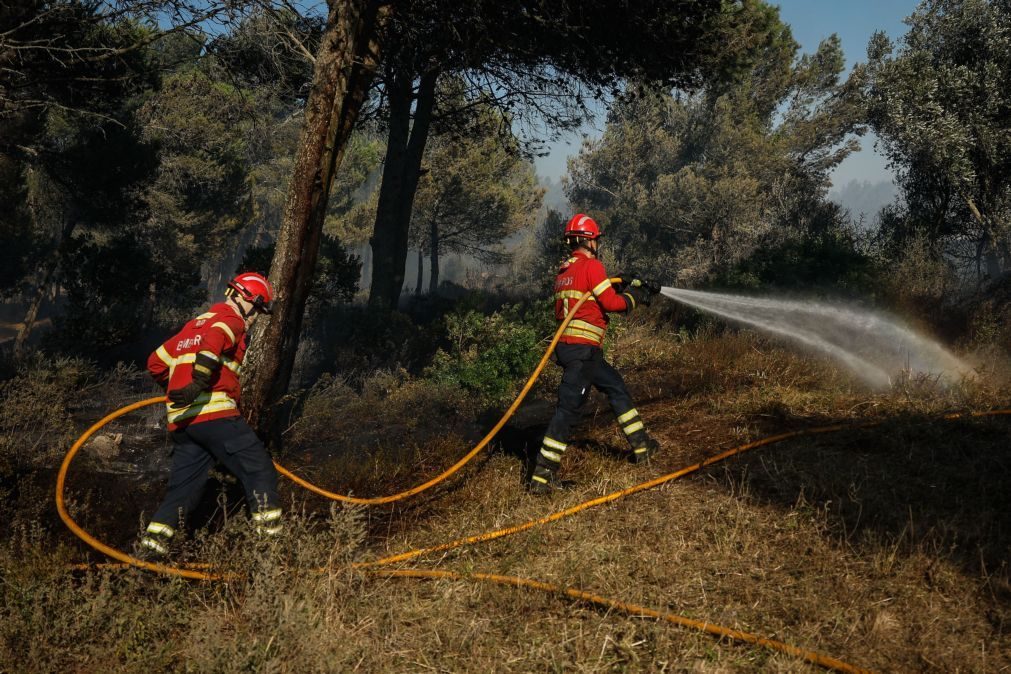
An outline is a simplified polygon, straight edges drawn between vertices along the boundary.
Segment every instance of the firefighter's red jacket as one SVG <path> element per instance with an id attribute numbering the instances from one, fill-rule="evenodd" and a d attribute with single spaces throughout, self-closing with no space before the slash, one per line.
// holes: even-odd
<path id="1" fill-rule="evenodd" d="M 152 377 L 168 391 L 183 388 L 192 381 L 193 367 L 197 354 L 202 353 L 221 364 L 210 380 L 210 390 L 202 392 L 190 406 L 174 407 L 167 402 L 168 426 L 171 431 L 190 424 L 239 415 L 240 390 L 239 375 L 248 342 L 244 321 L 231 304 L 223 302 L 214 305 L 206 312 L 189 321 L 178 333 L 160 346 L 149 357 L 147 367 Z"/>
<path id="2" fill-rule="evenodd" d="M 592 292 L 591 297 L 578 308 L 573 318 L 564 331 L 559 342 L 571 344 L 586 344 L 598 346 L 603 342 L 608 322 L 607 312 L 620 312 L 629 310 L 629 299 L 615 291 L 602 263 L 586 251 L 578 250 L 562 263 L 554 287 L 555 309 L 556 318 L 560 321 L 564 319 L 582 296 L 587 292 Z"/>

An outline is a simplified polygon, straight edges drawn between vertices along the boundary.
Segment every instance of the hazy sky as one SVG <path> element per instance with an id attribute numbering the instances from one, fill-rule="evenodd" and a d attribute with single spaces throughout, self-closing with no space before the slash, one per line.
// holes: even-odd
<path id="1" fill-rule="evenodd" d="M 918 0 L 780 0 L 779 5 L 781 18 L 791 26 L 793 34 L 804 52 L 813 52 L 821 40 L 833 33 L 839 34 L 849 67 L 866 59 L 866 47 L 871 34 L 881 29 L 894 39 L 905 33 L 904 18 L 913 12 Z M 845 185 L 851 180 L 866 180 L 873 183 L 892 178 L 883 159 L 873 151 L 873 137 L 862 138 L 862 151 L 853 155 L 841 164 L 833 175 L 835 186 Z M 579 134 L 574 134 L 568 138 L 549 146 L 549 156 L 538 159 L 536 163 L 538 174 L 557 180 L 566 170 L 566 158 L 578 151 L 581 141 Z M 592 138 L 600 135 L 603 124 L 602 118 L 593 126 L 585 127 L 582 132 Z"/>

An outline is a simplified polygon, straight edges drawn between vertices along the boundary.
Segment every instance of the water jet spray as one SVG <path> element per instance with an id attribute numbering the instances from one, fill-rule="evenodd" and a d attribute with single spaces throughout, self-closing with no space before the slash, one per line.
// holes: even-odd
<path id="1" fill-rule="evenodd" d="M 811 350 L 825 354 L 851 371 L 872 388 L 888 388 L 900 373 L 930 375 L 949 385 L 974 375 L 971 368 L 935 341 L 919 334 L 895 318 L 883 314 L 827 302 L 772 299 L 663 287 L 660 294 L 689 306 L 796 342 Z"/>

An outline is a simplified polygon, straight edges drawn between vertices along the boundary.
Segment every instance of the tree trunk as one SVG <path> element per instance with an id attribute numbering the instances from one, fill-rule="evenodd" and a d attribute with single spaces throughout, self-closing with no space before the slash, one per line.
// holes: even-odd
<path id="1" fill-rule="evenodd" d="M 20 359 L 24 354 L 24 350 L 38 316 L 39 309 L 48 291 L 50 280 L 58 263 L 59 255 L 54 255 L 54 261 L 47 265 L 36 291 L 30 303 L 21 326 L 16 336 L 14 346 L 14 357 Z"/>
<path id="2" fill-rule="evenodd" d="M 423 276 L 423 253 L 421 247 L 419 247 L 417 253 L 417 273 L 415 291 L 415 295 L 420 296 L 422 292 Z"/>
<path id="3" fill-rule="evenodd" d="M 306 104 L 303 124 L 270 273 L 276 292 L 274 312 L 256 338 L 248 365 L 244 408 L 250 423 L 270 441 L 277 440 L 272 405 L 287 392 L 297 350 L 306 302 L 318 256 L 322 228 L 333 178 L 377 68 L 380 46 L 377 42 L 377 28 L 390 10 L 376 0 L 353 0 L 331 3 L 327 23 L 315 61 L 312 88 Z"/>
<path id="4" fill-rule="evenodd" d="M 14 348 L 15 358 L 19 358 L 24 354 L 24 350 L 37 320 L 41 305 L 48 293 L 63 253 L 77 225 L 77 219 L 75 215 L 66 221 L 61 232 L 59 241 L 47 261 L 43 270 L 35 293 L 26 312 L 22 325 L 15 339 Z"/>
<path id="5" fill-rule="evenodd" d="M 968 195 L 963 196 L 972 214 L 982 226 L 983 232 L 983 242 L 985 250 L 985 257 L 987 272 L 991 282 L 1003 276 L 1003 260 L 1007 259 L 1009 254 L 1004 237 L 1000 236 L 991 222 L 980 211 L 972 197 Z"/>
<path id="6" fill-rule="evenodd" d="M 437 293 L 440 273 L 439 262 L 439 237 L 438 222 L 436 218 L 432 218 L 430 225 L 430 293 L 433 294 Z"/>
<path id="7" fill-rule="evenodd" d="M 429 72 L 421 75 L 413 126 L 410 121 L 413 96 L 413 68 L 404 67 L 390 77 L 387 89 L 390 113 L 390 128 L 373 236 L 370 241 L 373 252 L 372 282 L 368 304 L 370 308 L 388 311 L 396 308 L 403 285 L 408 251 L 410 220 L 419 179 L 422 157 L 427 140 L 435 97 L 435 86 L 438 76 L 438 72 Z"/>

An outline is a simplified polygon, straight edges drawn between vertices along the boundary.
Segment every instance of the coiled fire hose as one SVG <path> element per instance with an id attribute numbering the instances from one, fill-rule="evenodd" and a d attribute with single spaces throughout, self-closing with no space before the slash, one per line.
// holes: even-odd
<path id="1" fill-rule="evenodd" d="M 751 643 L 796 656 L 814 664 L 844 672 L 863 672 L 867 671 L 830 657 L 753 634 L 606 598 L 573 588 L 563 588 L 534 580 L 485 573 L 463 574 L 448 571 L 419 569 L 377 569 L 373 568 L 463 546 L 492 540 L 527 530 L 674 480 L 745 451 L 800 436 L 822 434 L 874 426 L 881 422 L 865 422 L 857 424 L 839 424 L 782 433 L 732 448 L 677 471 L 582 503 L 552 514 L 514 526 L 459 539 L 431 547 L 415 549 L 369 562 L 355 563 L 353 567 L 370 569 L 372 574 L 391 577 L 468 579 L 542 590 L 638 616 L 651 617 L 728 638 Z M 224 577 L 202 565 L 181 568 L 140 560 L 101 542 L 77 524 L 67 511 L 64 496 L 67 474 L 74 457 L 92 435 L 113 420 L 143 407 L 164 402 L 165 397 L 155 397 L 130 404 L 102 418 L 83 433 L 66 454 L 59 470 L 56 487 L 56 503 L 59 515 L 71 531 L 91 547 L 120 562 L 162 574 L 198 580 L 219 580 Z M 477 446 L 455 464 L 438 476 L 406 491 L 388 496 L 362 499 L 332 493 L 296 476 L 276 463 L 279 471 L 313 492 L 332 499 L 361 504 L 380 504 L 399 500 L 423 491 L 451 476 L 483 449 L 513 414 L 543 369 L 561 334 L 578 307 L 590 296 L 587 292 L 570 312 L 559 328 L 535 371 L 505 415 Z M 1011 408 L 942 415 L 943 420 L 1011 414 Z"/>
<path id="2" fill-rule="evenodd" d="M 513 402 L 500 419 L 474 447 L 454 464 L 438 475 L 422 483 L 404 491 L 390 495 L 365 498 L 339 494 L 322 488 L 300 477 L 275 461 L 277 471 L 302 487 L 325 498 L 349 503 L 365 505 L 376 505 L 394 502 L 417 494 L 430 488 L 452 476 L 488 445 L 514 414 L 533 386 L 543 370 L 563 333 L 581 306 L 592 297 L 592 292 L 586 292 L 568 312 L 556 331 L 544 354 L 536 367 Z M 621 283 L 621 278 L 611 278 L 612 283 Z"/>
<path id="3" fill-rule="evenodd" d="M 431 569 L 390 569 L 378 567 L 464 546 L 493 540 L 525 531 L 675 480 L 749 450 L 800 437 L 873 427 L 882 424 L 879 420 L 853 424 L 838 424 L 781 433 L 731 448 L 674 472 L 584 502 L 534 520 L 429 547 L 410 550 L 368 562 L 355 563 L 351 566 L 378 576 L 426 579 L 454 579 L 486 582 L 539 590 L 625 613 L 637 617 L 649 617 L 730 639 L 753 644 L 795 656 L 813 664 L 841 672 L 854 673 L 870 671 L 823 654 L 751 633 L 596 595 L 577 588 L 567 588 L 525 578 L 485 573 L 463 573 Z M 86 431 L 67 454 L 58 475 L 56 497 L 60 517 L 75 534 L 92 547 L 123 563 L 163 574 L 208 581 L 222 580 L 228 578 L 210 569 L 208 565 L 192 565 L 188 568 L 173 567 L 140 560 L 103 543 L 81 528 L 67 513 L 63 495 L 68 471 L 74 456 L 91 435 L 110 421 L 142 407 L 162 402 L 161 397 L 137 402 L 108 415 Z M 1011 415 L 1011 408 L 961 413 L 951 413 L 940 416 L 940 420 L 950 421 L 966 418 Z M 90 565 L 78 565 L 79 570 Z"/>
<path id="4" fill-rule="evenodd" d="M 427 481 L 401 492 L 385 496 L 366 498 L 340 494 L 326 490 L 300 477 L 275 461 L 274 465 L 279 472 L 300 486 L 328 499 L 363 505 L 377 505 L 398 501 L 424 491 L 449 478 L 483 450 L 513 415 L 533 386 L 554 350 L 562 334 L 575 315 L 578 308 L 592 297 L 592 292 L 586 292 L 570 309 L 556 331 L 549 345 L 537 366 L 514 401 L 500 419 L 478 444 L 448 469 Z M 65 456 L 58 475 L 56 489 L 56 504 L 60 517 L 72 532 L 93 548 L 121 562 L 160 573 L 195 579 L 213 580 L 212 574 L 139 560 L 107 545 L 96 539 L 78 525 L 70 516 L 65 507 L 64 494 L 66 475 L 73 458 L 93 434 L 113 420 L 140 408 L 166 402 L 166 397 L 154 397 L 133 403 L 111 413 L 94 424 L 81 435 Z M 621 278 L 611 278 L 612 283 L 621 283 Z"/>

